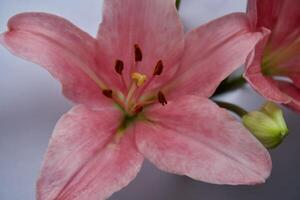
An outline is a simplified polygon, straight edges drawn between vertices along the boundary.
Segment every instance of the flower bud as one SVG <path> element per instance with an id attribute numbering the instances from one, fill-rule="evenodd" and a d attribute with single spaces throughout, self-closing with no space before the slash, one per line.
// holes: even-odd
<path id="1" fill-rule="evenodd" d="M 250 112 L 243 116 L 243 123 L 246 128 L 267 148 L 274 148 L 281 143 L 285 136 L 287 135 L 288 131 L 281 109 L 275 104 L 271 102 L 267 102 L 259 111 Z"/>

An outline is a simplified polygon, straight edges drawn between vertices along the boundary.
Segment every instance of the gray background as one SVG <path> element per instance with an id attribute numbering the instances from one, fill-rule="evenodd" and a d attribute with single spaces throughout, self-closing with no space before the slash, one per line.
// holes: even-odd
<path id="1" fill-rule="evenodd" d="M 35 182 L 47 143 L 56 122 L 62 114 L 69 110 L 72 104 L 61 95 L 60 87 L 58 83 L 52 79 L 46 71 L 36 65 L 20 59 L 13 56 L 0 46 L 0 200 L 29 200 L 34 199 Z M 160 171 L 146 161 L 138 176 L 129 186 L 112 196 L 110 200 L 133 200 L 137 199 L 150 200 L 194 200 L 198 199 L 209 200 L 266 200 L 271 199 L 300 200 L 300 159 L 299 155 L 300 149 L 299 116 L 285 109 L 286 118 L 290 129 L 290 134 L 285 141 L 278 149 L 271 151 L 273 162 L 273 172 L 266 184 L 255 186 L 241 186 L 237 187 L 213 185 L 194 181 L 188 178 L 169 174 Z M 0 32 L 4 32 L 6 28 L 6 23 L 10 16 L 20 12 L 29 11 L 41 11 L 53 13 L 63 16 L 94 36 L 101 18 L 102 1 L 98 0 L 42 0 L 0 0 Z M 207 21 L 234 11 L 244 11 L 246 0 L 183 0 L 180 13 L 187 30 Z M 222 99 L 237 103 L 249 109 L 254 109 L 260 106 L 262 99 L 248 88 L 224 96 Z"/>

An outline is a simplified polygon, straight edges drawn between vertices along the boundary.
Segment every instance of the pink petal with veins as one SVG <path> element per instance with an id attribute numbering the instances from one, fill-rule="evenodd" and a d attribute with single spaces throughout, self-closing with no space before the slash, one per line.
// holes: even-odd
<path id="1" fill-rule="evenodd" d="M 11 18 L 8 23 L 9 32 L 8 31 L 0 36 L 0 42 L 14 54 L 28 60 L 43 66 L 57 79 L 62 83 L 65 96 L 78 103 L 93 104 L 97 104 L 106 100 L 101 93 L 99 87 L 86 73 L 96 67 L 94 61 L 96 40 L 63 18 L 53 15 L 42 13 L 22 13 Z"/>
<path id="2" fill-rule="evenodd" d="M 136 139 L 138 148 L 142 154 L 159 168 L 165 171 L 188 176 L 197 180 L 201 180 L 206 182 L 220 184 L 251 184 L 262 183 L 269 176 L 271 169 L 271 162 L 269 153 L 243 126 L 230 115 L 225 110 L 221 109 L 210 100 L 194 96 L 184 96 L 172 102 L 168 102 L 167 106 L 162 107 L 158 105 L 151 108 L 146 112 L 149 122 L 136 124 Z"/>
<path id="3" fill-rule="evenodd" d="M 279 16 L 281 5 L 284 1 L 278 0 L 248 0 L 247 11 L 247 13 L 254 28 L 265 27 L 269 29 L 273 29 L 277 21 L 278 16 Z"/>
<path id="4" fill-rule="evenodd" d="M 269 100 L 279 103 L 287 103 L 291 101 L 291 98 L 279 89 L 276 81 L 271 78 L 273 77 L 264 76 L 262 72 L 261 65 L 265 48 L 265 46 L 267 43 L 269 36 L 269 32 L 265 32 L 265 34 L 263 38 L 258 43 L 255 48 L 248 57 L 246 63 L 246 70 L 244 76 L 245 78 L 248 82 L 256 91 Z"/>
<path id="5" fill-rule="evenodd" d="M 300 0 L 248 0 L 248 14 L 252 23 L 256 25 L 257 28 L 261 27 L 265 27 L 272 30 L 272 35 L 270 39 L 270 46 L 273 48 L 277 48 L 281 46 L 291 42 L 298 38 L 300 33 Z"/>
<path id="6" fill-rule="evenodd" d="M 253 48 L 257 41 L 261 38 L 262 34 L 250 30 L 249 22 L 245 14 L 239 13 L 235 13 L 222 17 L 199 27 L 187 34 L 185 40 L 185 49 L 180 68 L 173 83 L 173 87 L 176 88 L 169 96 L 177 98 L 176 97 L 180 95 L 191 94 L 199 95 L 205 97 L 211 96 L 221 81 L 244 63 L 246 57 Z"/>
<path id="7" fill-rule="evenodd" d="M 86 107 L 82 106 L 76 106 L 61 118 L 56 126 L 47 151 L 40 176 L 37 185 L 37 199 L 40 200 L 80 200 L 96 200 L 105 199 L 115 192 L 126 186 L 137 174 L 143 162 L 143 158 L 136 148 L 133 138 L 133 131 L 127 130 L 126 135 L 121 139 L 119 143 L 114 142 L 113 137 L 119 124 L 121 117 L 119 110 L 112 108 L 103 108 L 96 110 L 90 110 Z"/>
<path id="8" fill-rule="evenodd" d="M 300 89 L 296 87 L 292 84 L 287 82 L 280 81 L 278 85 L 279 85 L 279 88 L 292 98 L 291 102 L 290 102 L 285 106 L 287 106 L 293 110 L 299 113 L 300 113 Z"/>
<path id="9" fill-rule="evenodd" d="M 300 88 L 300 74 L 298 75 L 299 74 L 295 75 L 295 74 L 289 77 L 292 79 L 294 86 L 298 88 L 299 90 Z M 299 63 L 299 69 L 300 67 L 300 61 Z"/>
<path id="10" fill-rule="evenodd" d="M 270 36 L 266 35 L 264 39 L 257 44 L 255 49 L 250 56 L 246 64 L 247 68 L 245 73 L 245 77 L 253 88 L 263 96 L 269 100 L 279 103 L 285 104 L 297 111 L 299 111 L 299 100 L 300 92 L 298 88 L 300 87 L 300 59 L 299 55 L 300 51 L 300 45 L 299 41 L 300 31 L 300 1 L 296 0 L 248 0 L 248 8 L 247 12 L 251 22 L 256 28 L 263 27 L 269 28 L 271 32 Z M 286 82 L 273 80 L 277 76 L 285 77 L 292 80 L 293 84 Z M 266 63 L 267 71 L 270 71 L 270 74 L 262 74 L 262 66 L 265 61 Z"/>
<path id="11" fill-rule="evenodd" d="M 284 70 L 285 75 L 289 77 L 297 82 L 299 82 L 300 72 L 300 33 L 299 35 L 299 41 L 290 46 L 287 51 L 288 51 L 285 58 L 284 55 L 282 58 L 283 62 L 277 67 L 279 67 Z"/>
<path id="12" fill-rule="evenodd" d="M 155 67 L 158 61 L 162 59 L 164 66 L 163 72 L 156 80 L 156 77 L 148 89 L 154 88 L 160 86 L 168 81 L 174 74 L 178 67 L 180 57 L 182 53 L 184 45 L 184 34 L 182 25 L 175 7 L 175 0 L 116 0 L 104 0 L 104 12 L 103 21 L 100 26 L 98 34 L 99 52 L 98 61 L 100 65 L 105 67 L 106 79 L 114 86 L 117 82 L 120 89 L 120 77 L 115 72 L 113 67 L 116 59 L 121 59 L 124 63 L 124 75 L 128 86 L 131 72 L 136 71 L 143 73 L 150 77 L 152 76 Z M 139 45 L 143 55 L 142 61 L 136 66 L 134 59 L 134 47 L 135 43 Z"/>

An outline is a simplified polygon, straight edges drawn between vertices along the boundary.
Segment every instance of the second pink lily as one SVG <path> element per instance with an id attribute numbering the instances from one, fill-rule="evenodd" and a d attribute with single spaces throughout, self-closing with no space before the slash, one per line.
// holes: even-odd
<path id="1" fill-rule="evenodd" d="M 265 27 L 264 36 L 261 41 L 257 44 L 255 49 L 248 58 L 245 77 L 253 88 L 269 100 L 287 105 L 296 111 L 300 112 L 300 0 L 248 0 L 248 12 L 254 31 L 258 28 Z"/>

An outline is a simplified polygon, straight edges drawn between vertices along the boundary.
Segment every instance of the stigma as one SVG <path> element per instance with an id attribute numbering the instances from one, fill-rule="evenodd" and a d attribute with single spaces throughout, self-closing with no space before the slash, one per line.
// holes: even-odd
<path id="1" fill-rule="evenodd" d="M 147 76 L 145 74 L 137 73 L 139 72 L 135 72 L 131 74 L 131 79 L 135 82 L 138 87 L 142 86 L 145 82 L 147 80 Z"/>

